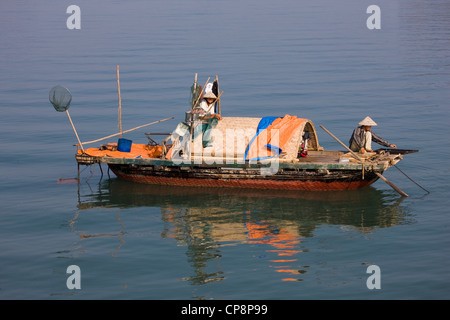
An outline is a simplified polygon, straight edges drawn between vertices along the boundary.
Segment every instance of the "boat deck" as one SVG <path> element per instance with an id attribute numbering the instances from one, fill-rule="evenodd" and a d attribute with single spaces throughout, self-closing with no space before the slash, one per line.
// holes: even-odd
<path id="1" fill-rule="evenodd" d="M 340 159 L 345 159 L 345 152 L 335 151 L 309 151 L 307 156 L 305 157 L 300 157 L 296 159 L 295 160 L 295 161 L 303 163 L 313 163 L 311 162 L 318 163 L 316 162 L 323 163 L 336 163 L 340 161 Z"/>
<path id="2" fill-rule="evenodd" d="M 153 157 L 149 156 L 145 157 L 131 153 L 131 154 L 114 151 L 114 153 L 82 154 L 81 151 L 76 156 L 77 164 L 88 165 L 98 163 L 104 163 L 110 165 L 160 166 L 181 167 L 188 169 L 193 167 L 216 168 L 228 169 L 237 168 L 248 169 L 274 166 L 274 159 L 263 160 L 259 161 L 246 161 L 242 158 L 238 158 L 214 157 L 201 155 L 197 156 L 193 156 L 189 159 L 176 159 L 168 160 L 161 157 Z M 279 158 L 275 158 L 277 167 L 285 169 L 306 170 L 361 170 L 363 167 L 368 169 L 382 172 L 403 158 L 398 154 L 369 153 L 357 156 L 363 159 L 363 161 L 356 159 L 351 153 L 343 151 L 332 151 L 322 150 L 320 151 L 308 151 L 307 157 L 301 157 L 291 160 Z"/>

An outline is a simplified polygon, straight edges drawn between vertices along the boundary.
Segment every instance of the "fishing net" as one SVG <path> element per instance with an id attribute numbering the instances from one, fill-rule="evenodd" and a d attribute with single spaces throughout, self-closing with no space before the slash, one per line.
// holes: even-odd
<path id="1" fill-rule="evenodd" d="M 69 108 L 72 98 L 72 96 L 70 92 L 67 88 L 60 86 L 55 86 L 50 90 L 49 95 L 49 99 L 56 111 L 60 112 L 64 112 L 65 111 Z"/>
<path id="2" fill-rule="evenodd" d="M 197 83 L 196 82 L 191 86 L 190 103 L 192 109 L 196 107 L 196 106 L 199 102 L 199 97 L 202 91 L 202 90 L 201 86 Z"/>

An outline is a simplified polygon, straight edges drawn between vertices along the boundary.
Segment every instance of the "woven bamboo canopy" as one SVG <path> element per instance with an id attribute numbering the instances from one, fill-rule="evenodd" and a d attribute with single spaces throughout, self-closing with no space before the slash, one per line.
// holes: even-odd
<path id="1" fill-rule="evenodd" d="M 222 117 L 212 132 L 213 142 L 214 140 L 211 156 L 233 158 L 243 158 L 247 148 L 257 132 L 258 125 L 262 118 L 256 117 Z M 306 131 L 309 135 L 308 150 L 314 151 L 320 148 L 315 128 L 313 124 L 310 120 L 305 119 L 300 126 L 295 129 L 289 142 L 281 154 L 280 159 L 292 160 L 298 157 L 298 153 L 303 139 L 303 135 Z M 194 141 L 193 155 L 202 152 L 201 143 L 202 138 L 200 134 Z"/>

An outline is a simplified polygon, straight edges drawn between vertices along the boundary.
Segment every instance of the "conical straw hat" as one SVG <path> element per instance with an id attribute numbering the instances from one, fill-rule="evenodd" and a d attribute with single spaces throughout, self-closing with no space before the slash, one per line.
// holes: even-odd
<path id="1" fill-rule="evenodd" d="M 377 123 L 376 123 L 368 116 L 360 122 L 359 123 L 360 126 L 377 126 Z"/>
<path id="2" fill-rule="evenodd" d="M 210 91 L 210 92 L 207 93 L 202 97 L 206 99 L 209 98 L 215 99 L 217 98 L 215 94 Z"/>

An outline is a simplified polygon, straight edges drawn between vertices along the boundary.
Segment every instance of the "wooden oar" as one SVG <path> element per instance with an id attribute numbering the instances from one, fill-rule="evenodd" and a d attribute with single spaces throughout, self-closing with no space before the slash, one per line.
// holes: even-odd
<path id="1" fill-rule="evenodd" d="M 376 175 L 384 181 L 396 191 L 401 195 L 405 197 L 408 197 L 408 195 L 383 176 L 383 175 L 377 172 L 375 172 Z M 350 151 L 353 156 L 354 156 L 359 160 L 363 161 L 364 160 L 360 157 L 343 143 L 336 137 L 330 132 L 321 125 L 319 126 L 325 131 L 349 151 Z M 364 167 L 364 162 L 363 165 Z"/>
<path id="2" fill-rule="evenodd" d="M 377 172 L 375 172 L 376 175 L 384 181 L 396 191 L 401 195 L 405 197 L 408 197 L 408 195 L 400 189 L 397 187 L 391 182 L 387 179 L 381 174 Z"/>
<path id="3" fill-rule="evenodd" d="M 321 125 L 319 126 L 325 131 L 339 143 L 344 147 L 357 159 L 361 161 L 363 161 L 364 160 L 360 157 L 354 152 L 349 148 L 335 136 L 329 131 Z"/>

